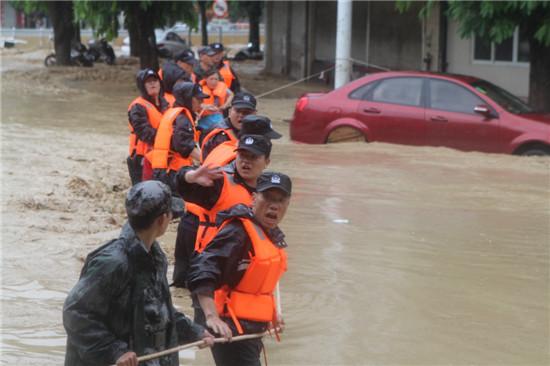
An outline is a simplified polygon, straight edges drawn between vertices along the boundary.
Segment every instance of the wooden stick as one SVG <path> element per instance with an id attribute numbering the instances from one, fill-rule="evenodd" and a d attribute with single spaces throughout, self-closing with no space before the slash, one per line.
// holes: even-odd
<path id="1" fill-rule="evenodd" d="M 141 356 L 137 358 L 138 362 L 141 362 L 150 360 L 183 350 L 195 347 L 199 347 L 206 344 L 206 340 L 201 340 L 164 350 L 159 352 Z M 232 337 L 230 342 L 240 341 L 244 340 L 260 338 L 271 333 L 268 331 L 264 331 L 266 332 L 260 333 L 249 334 Z M 224 337 L 214 338 L 214 343 L 226 343 L 228 342 Z M 110 366 L 116 366 L 115 364 Z"/>

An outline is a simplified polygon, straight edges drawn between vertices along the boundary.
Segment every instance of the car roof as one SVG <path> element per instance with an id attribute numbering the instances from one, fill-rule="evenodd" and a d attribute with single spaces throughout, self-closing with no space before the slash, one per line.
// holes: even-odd
<path id="1" fill-rule="evenodd" d="M 482 80 L 476 77 L 467 75 L 446 73 L 439 72 L 417 71 L 384 71 L 382 72 L 378 72 L 374 74 L 371 74 L 364 76 L 367 77 L 374 75 L 378 76 L 375 78 L 383 78 L 392 77 L 407 76 L 430 77 L 449 79 L 463 82 L 469 84 L 473 82 Z"/>

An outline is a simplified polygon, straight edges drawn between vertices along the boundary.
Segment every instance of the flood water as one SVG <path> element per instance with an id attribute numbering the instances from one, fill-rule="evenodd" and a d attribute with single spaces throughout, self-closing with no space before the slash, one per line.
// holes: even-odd
<path id="1" fill-rule="evenodd" d="M 295 101 L 288 99 L 261 99 L 259 111 L 270 115 L 284 139 L 274 141 L 271 169 L 289 173 L 295 186 L 292 202 L 282 226 L 288 238 L 289 268 L 281 283 L 282 307 L 286 325 L 281 344 L 269 339 L 265 340 L 269 365 L 550 365 L 549 331 L 550 159 L 461 152 L 445 149 L 357 143 L 317 146 L 292 143 L 288 138 L 288 123 Z M 129 184 L 125 163 L 127 148 L 126 107 L 136 94 L 128 72 L 62 70 L 48 73 L 41 71 L 9 73 L 2 78 L 2 365 L 62 365 L 66 340 L 61 315 L 64 298 L 77 279 L 85 254 L 116 234 L 124 221 L 123 198 Z M 202 350 L 184 364 L 213 365 L 208 351 Z M 174 224 L 161 241 L 171 259 L 176 226 Z M 186 293 L 176 293 L 176 304 L 189 313 Z"/>

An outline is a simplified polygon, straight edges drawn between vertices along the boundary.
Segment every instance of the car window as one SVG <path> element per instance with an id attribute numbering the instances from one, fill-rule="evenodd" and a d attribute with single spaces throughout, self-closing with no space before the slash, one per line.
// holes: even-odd
<path id="1" fill-rule="evenodd" d="M 461 113 L 475 114 L 474 107 L 486 103 L 474 94 L 463 87 L 447 81 L 431 79 L 429 85 L 430 94 L 429 101 L 430 108 Z"/>
<path id="2" fill-rule="evenodd" d="M 368 99 L 372 101 L 415 106 L 421 106 L 422 85 L 423 81 L 421 78 L 389 78 L 379 82 Z"/>
<path id="3" fill-rule="evenodd" d="M 349 98 L 351 99 L 362 100 L 367 100 L 370 93 L 378 83 L 375 81 L 364 85 L 356 89 L 349 94 Z"/>

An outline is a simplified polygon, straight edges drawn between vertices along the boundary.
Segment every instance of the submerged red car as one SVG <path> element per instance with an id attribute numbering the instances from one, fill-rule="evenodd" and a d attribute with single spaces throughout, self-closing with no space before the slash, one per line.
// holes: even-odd
<path id="1" fill-rule="evenodd" d="M 363 77 L 326 94 L 316 93 L 305 94 L 297 101 L 293 118 L 290 125 L 291 140 L 307 143 L 321 143 L 351 141 L 383 142 L 410 145 L 433 146 L 443 146 L 466 151 L 476 151 L 525 155 L 550 155 L 550 114 L 537 114 L 530 107 L 507 91 L 481 79 L 469 76 L 420 72 L 380 72 Z"/>

